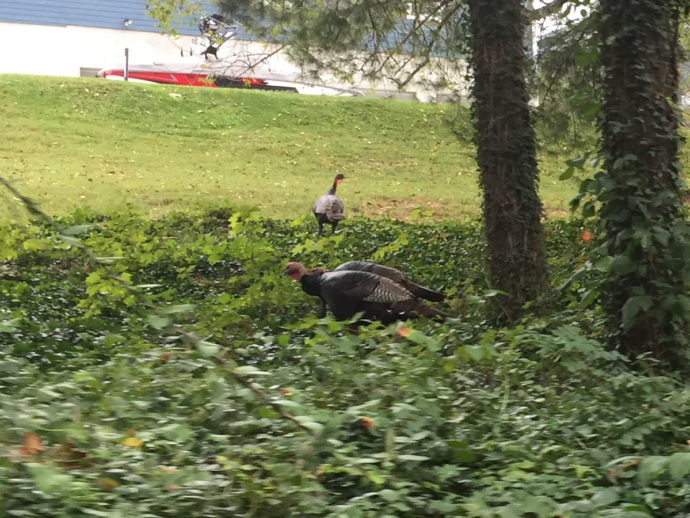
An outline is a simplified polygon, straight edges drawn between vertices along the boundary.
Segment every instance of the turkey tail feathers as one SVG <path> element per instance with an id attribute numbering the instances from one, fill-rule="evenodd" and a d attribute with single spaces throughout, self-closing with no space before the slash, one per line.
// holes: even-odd
<path id="1" fill-rule="evenodd" d="M 349 261 L 337 267 L 334 271 L 352 271 L 350 270 L 370 272 L 389 279 L 404 287 L 414 295 L 419 298 L 434 302 L 439 302 L 445 299 L 445 295 L 442 293 L 417 283 L 410 280 L 398 269 L 376 263 L 365 261 Z"/>
<path id="2" fill-rule="evenodd" d="M 427 304 L 420 303 L 416 309 L 417 312 L 423 316 L 429 319 L 434 319 L 444 321 L 450 316 L 432 307 L 425 305 Z"/>
<path id="3" fill-rule="evenodd" d="M 442 293 L 411 281 L 407 280 L 401 284 L 405 287 L 412 293 L 416 296 L 423 299 L 434 302 L 439 302 L 445 300 L 445 295 Z"/>

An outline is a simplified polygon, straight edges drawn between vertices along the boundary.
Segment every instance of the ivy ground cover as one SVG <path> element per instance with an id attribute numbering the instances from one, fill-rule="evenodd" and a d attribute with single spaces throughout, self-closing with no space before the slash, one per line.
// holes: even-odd
<path id="1" fill-rule="evenodd" d="M 481 229 L 472 224 L 408 224 L 385 220 L 349 219 L 337 235 L 317 239 L 312 220 L 270 221 L 250 211 L 223 207 L 198 213 L 174 213 L 155 221 L 129 212 L 104 215 L 81 209 L 58 221 L 62 232 L 41 223 L 0 226 L 0 514 L 4 516 L 61 517 L 222 517 L 682 517 L 690 513 L 689 390 L 684 380 L 656 373 L 653 363 L 634 365 L 601 346 L 602 317 L 597 305 L 598 272 L 587 263 L 594 243 L 580 221 L 559 221 L 546 226 L 554 293 L 547 309 L 512 328 L 493 327 L 486 308 L 497 294 L 486 290 Z M 442 308 L 453 316 L 445 322 L 410 321 L 387 327 L 374 324 L 353 328 L 347 323 L 315 318 L 317 303 L 281 273 L 290 259 L 329 268 L 351 259 L 372 259 L 398 267 L 450 296 Z"/>

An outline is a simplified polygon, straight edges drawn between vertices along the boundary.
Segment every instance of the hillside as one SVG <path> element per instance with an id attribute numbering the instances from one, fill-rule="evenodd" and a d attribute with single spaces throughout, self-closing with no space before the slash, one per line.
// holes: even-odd
<path id="1" fill-rule="evenodd" d="M 341 188 L 350 215 L 371 217 L 464 219 L 476 216 L 481 208 L 467 108 L 453 105 L 434 105 L 379 99 L 318 97 L 245 90 L 222 90 L 119 83 L 97 79 L 52 78 L 0 75 L 0 111 L 5 139 L 0 145 L 0 172 L 52 214 L 66 214 L 81 205 L 108 211 L 125 204 L 156 218 L 171 210 L 229 202 L 259 206 L 262 216 L 292 218 L 308 213 L 312 201 L 328 188 L 336 172 L 344 172 L 349 179 Z M 556 153 L 541 153 L 541 191 L 548 214 L 563 215 L 577 186 L 576 180 L 557 181 L 571 150 L 563 149 Z M 0 215 L 15 218 L 22 212 L 16 207 Z M 464 139 L 457 139 L 450 126 L 458 128 Z"/>

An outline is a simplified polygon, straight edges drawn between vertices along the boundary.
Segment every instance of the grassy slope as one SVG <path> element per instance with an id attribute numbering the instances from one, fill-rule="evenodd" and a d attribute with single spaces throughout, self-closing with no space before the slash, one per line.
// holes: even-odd
<path id="1" fill-rule="evenodd" d="M 155 217 L 169 210 L 225 201 L 255 205 L 267 216 L 292 218 L 307 213 L 313 200 L 328 188 L 335 173 L 344 172 L 349 178 L 340 191 L 350 215 L 405 217 L 425 215 L 458 218 L 477 215 L 480 205 L 472 145 L 452 135 L 446 122 L 459 115 L 455 106 L 353 98 L 315 97 L 254 91 L 222 90 L 115 83 L 97 79 L 46 78 L 0 75 L 0 118 L 5 139 L 0 144 L 0 173 L 38 201 L 49 213 L 60 214 L 84 204 L 104 211 L 127 203 Z M 541 160 L 543 201 L 549 212 L 561 212 L 574 192 L 575 182 L 558 182 L 565 156 L 543 155 Z M 15 217 L 22 212 L 15 207 L 0 214 Z M 458 117 L 467 121 L 465 110 Z"/>

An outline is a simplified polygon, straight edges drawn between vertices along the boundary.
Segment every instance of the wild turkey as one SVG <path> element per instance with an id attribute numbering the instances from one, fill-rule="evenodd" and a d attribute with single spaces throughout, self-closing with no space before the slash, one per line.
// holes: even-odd
<path id="1" fill-rule="evenodd" d="M 387 324 L 396 320 L 409 318 L 417 314 L 430 318 L 435 317 L 445 317 L 442 313 L 426 305 L 405 288 L 391 280 L 371 272 L 348 270 L 325 272 L 319 268 L 308 271 L 300 262 L 290 262 L 285 269 L 285 274 L 300 282 L 304 292 L 310 295 L 319 297 L 330 309 L 337 320 L 346 320 L 361 312 L 365 319 L 382 321 Z"/>
<path id="2" fill-rule="evenodd" d="M 337 226 L 340 220 L 345 220 L 344 205 L 341 199 L 335 195 L 338 184 L 345 179 L 344 175 L 339 173 L 335 177 L 332 187 L 324 194 L 319 197 L 314 204 L 313 211 L 318 223 L 318 232 L 320 236 L 323 231 L 323 225 L 326 223 L 332 225 L 332 232 L 335 232 Z"/>
<path id="3" fill-rule="evenodd" d="M 407 279 L 404 273 L 397 269 L 387 266 L 371 262 L 361 261 L 350 261 L 337 266 L 334 271 L 363 271 L 373 273 L 389 279 L 404 287 L 415 296 L 429 301 L 438 302 L 444 300 L 445 296 L 443 293 L 431 289 Z"/>

